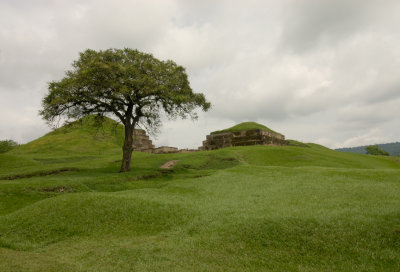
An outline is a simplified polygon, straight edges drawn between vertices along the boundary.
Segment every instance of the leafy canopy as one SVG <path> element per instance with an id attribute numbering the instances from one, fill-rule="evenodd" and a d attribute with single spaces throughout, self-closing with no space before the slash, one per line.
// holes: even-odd
<path id="1" fill-rule="evenodd" d="M 389 153 L 386 151 L 378 147 L 380 146 L 376 145 L 371 145 L 366 147 L 365 147 L 367 154 L 372 155 L 378 155 L 389 156 Z"/>
<path id="2" fill-rule="evenodd" d="M 74 120 L 90 114 L 109 115 L 115 115 L 124 125 L 128 122 L 133 125 L 141 124 L 147 128 L 153 128 L 159 126 L 161 109 L 170 117 L 174 118 L 178 116 L 184 118 L 188 116 L 195 119 L 197 116 L 193 109 L 200 107 L 207 111 L 210 107 L 203 94 L 192 92 L 185 69 L 171 60 L 163 61 L 156 59 L 150 54 L 143 53 L 136 50 L 126 48 L 122 49 L 110 49 L 102 51 L 88 50 L 80 53 L 80 58 L 72 64 L 73 69 L 66 72 L 66 76 L 61 81 L 53 81 L 49 83 L 49 93 L 43 100 L 43 109 L 40 113 L 47 121 L 52 122 L 61 116 Z"/>
<path id="3" fill-rule="evenodd" d="M 95 114 L 101 117 L 115 115 L 124 126 L 125 134 L 123 149 L 123 156 L 121 172 L 129 171 L 133 146 L 133 133 L 136 126 L 141 125 L 149 131 L 155 131 L 161 123 L 161 115 L 164 111 L 168 117 L 173 118 L 179 117 L 183 118 L 190 117 L 195 120 L 197 116 L 195 110 L 198 106 L 205 111 L 210 108 L 210 104 L 201 93 L 194 93 L 191 89 L 185 69 L 171 60 L 165 61 L 158 60 L 150 54 L 143 53 L 136 50 L 126 48 L 122 49 L 110 49 L 102 51 L 87 50 L 81 53 L 79 59 L 73 63 L 73 69 L 66 72 L 66 76 L 59 81 L 49 82 L 49 93 L 43 100 L 43 109 L 40 113 L 50 124 L 62 116 L 68 120 L 75 120 L 88 115 Z"/>
<path id="4" fill-rule="evenodd" d="M 1 140 L 0 143 L 0 154 L 3 153 L 7 152 L 11 150 L 18 145 L 15 141 L 11 140 Z"/>

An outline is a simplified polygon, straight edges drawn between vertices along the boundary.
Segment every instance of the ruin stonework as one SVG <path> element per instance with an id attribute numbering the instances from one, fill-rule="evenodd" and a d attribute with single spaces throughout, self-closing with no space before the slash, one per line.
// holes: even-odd
<path id="1" fill-rule="evenodd" d="M 148 152 L 150 152 L 151 153 L 154 148 L 154 146 L 152 143 L 152 142 L 149 137 L 144 130 L 139 129 L 135 129 L 133 133 L 133 151 Z"/>
<path id="2" fill-rule="evenodd" d="M 157 154 L 163 154 L 174 153 L 178 153 L 179 151 L 179 149 L 175 147 L 161 146 L 162 147 L 158 147 L 154 149 L 153 149 L 152 153 Z"/>
<path id="3" fill-rule="evenodd" d="M 163 146 L 155 148 L 155 147 L 149 137 L 144 130 L 139 129 L 135 129 L 133 135 L 133 151 L 144 152 L 158 154 L 162 154 L 175 153 L 181 152 L 183 153 L 190 152 L 193 150 L 184 149 L 186 150 L 179 150 L 178 148 L 174 147 Z"/>
<path id="4" fill-rule="evenodd" d="M 207 135 L 205 141 L 203 141 L 203 146 L 199 147 L 200 150 L 211 150 L 229 147 L 236 146 L 261 145 L 288 145 L 284 135 L 259 129 L 254 129 L 252 130 L 246 130 L 235 132 L 227 132 Z"/>

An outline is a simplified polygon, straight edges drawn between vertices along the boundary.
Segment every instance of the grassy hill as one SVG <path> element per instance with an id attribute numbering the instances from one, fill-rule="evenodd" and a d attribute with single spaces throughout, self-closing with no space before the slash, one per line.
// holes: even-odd
<path id="1" fill-rule="evenodd" d="M 122 154 L 118 141 L 121 135 L 106 128 L 102 137 L 90 126 L 74 126 L 63 128 L 0 156 L 0 271 L 400 271 L 400 161 L 394 158 L 339 152 L 314 144 L 304 146 L 254 146 L 229 148 L 212 151 L 181 154 L 147 154 L 134 152 L 132 172 L 118 173 Z M 179 160 L 174 170 L 160 170 L 160 165 L 171 160 Z"/>
<path id="2" fill-rule="evenodd" d="M 122 125 L 104 116 L 104 121 L 99 127 L 97 124 L 96 118 L 89 116 L 54 130 L 51 132 L 27 144 L 18 146 L 12 153 L 17 154 L 31 154 L 35 153 L 39 154 L 48 153 L 68 154 L 73 153 L 96 153 L 115 148 L 121 148 L 124 137 L 124 129 Z"/>
<path id="3" fill-rule="evenodd" d="M 386 151 L 392 156 L 400 156 L 400 142 L 393 142 L 395 143 L 378 144 L 379 148 L 380 148 Z M 356 146 L 358 147 L 343 148 L 335 149 L 338 151 L 345 152 L 358 153 L 362 154 L 366 154 L 366 149 L 364 149 L 368 146 Z"/>
<path id="4" fill-rule="evenodd" d="M 258 129 L 270 132 L 276 133 L 278 133 L 263 125 L 259 124 L 255 122 L 244 122 L 229 128 L 217 131 L 211 132 L 211 134 L 216 134 L 228 132 L 237 132 L 245 130 L 253 130 Z"/>

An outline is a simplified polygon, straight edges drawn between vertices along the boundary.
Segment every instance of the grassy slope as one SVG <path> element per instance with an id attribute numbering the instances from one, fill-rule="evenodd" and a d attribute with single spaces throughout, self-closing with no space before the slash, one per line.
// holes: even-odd
<path id="1" fill-rule="evenodd" d="M 30 174 L 34 172 L 40 172 L 63 168 L 67 165 L 70 167 L 81 167 L 87 163 L 90 164 L 95 159 L 106 157 L 111 157 L 115 154 L 118 159 L 123 141 L 123 127 L 114 121 L 107 118 L 101 127 L 96 127 L 94 118 L 89 117 L 62 127 L 55 130 L 27 144 L 18 146 L 9 152 L 0 157 L 0 164 L 5 167 L 0 167 L 0 178 L 20 174 Z"/>
<path id="2" fill-rule="evenodd" d="M 120 149 L 116 147 L 75 151 L 75 147 L 60 146 L 58 151 L 52 152 L 44 145 L 39 153 L 30 144 L 20 149 L 0 156 L 0 173 L 12 175 L 21 170 L 24 174 L 51 169 L 74 167 L 78 170 L 52 175 L 0 181 L 0 271 L 185 271 L 351 271 L 395 271 L 400 269 L 400 177 L 399 162 L 391 158 L 336 152 L 317 145 L 308 144 L 309 148 L 288 146 L 284 147 L 261 146 L 239 147 L 213 151 L 184 154 L 155 155 L 134 153 L 133 172 L 118 174 Z M 161 172 L 157 167 L 171 159 L 180 159 L 174 172 Z"/>
<path id="3" fill-rule="evenodd" d="M 41 154 L 46 153 L 68 155 L 68 153 L 82 153 L 80 152 L 97 154 L 104 150 L 116 148 L 120 148 L 123 142 L 124 134 L 123 126 L 108 118 L 105 118 L 105 120 L 100 127 L 96 126 L 96 120 L 92 117 L 88 117 L 59 128 L 25 145 L 22 145 L 13 150 L 12 153 L 21 154 Z"/>
<path id="4" fill-rule="evenodd" d="M 236 132 L 246 130 L 250 130 L 259 129 L 267 131 L 276 133 L 276 132 L 265 126 L 257 123 L 255 122 L 244 122 L 229 128 L 222 130 L 211 132 L 211 134 L 215 134 L 227 132 Z"/>

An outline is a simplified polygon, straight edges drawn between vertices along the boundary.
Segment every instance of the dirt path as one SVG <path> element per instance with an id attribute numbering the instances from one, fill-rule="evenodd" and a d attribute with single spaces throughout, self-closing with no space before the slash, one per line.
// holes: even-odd
<path id="1" fill-rule="evenodd" d="M 173 161 L 169 161 L 165 163 L 161 166 L 159 167 L 162 169 L 172 169 L 179 160 L 171 160 Z"/>

